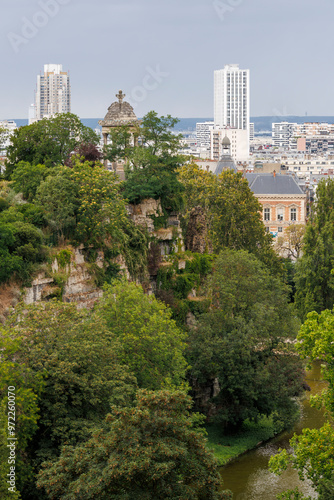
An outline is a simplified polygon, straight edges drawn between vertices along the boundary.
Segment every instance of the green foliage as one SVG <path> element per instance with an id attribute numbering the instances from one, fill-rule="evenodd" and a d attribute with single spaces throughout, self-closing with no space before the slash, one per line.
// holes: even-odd
<path id="1" fill-rule="evenodd" d="M 187 300 L 189 293 L 194 289 L 199 292 L 206 276 L 211 272 L 215 256 L 206 254 L 188 253 L 173 256 L 174 261 L 172 266 L 166 266 L 160 267 L 157 273 L 157 296 L 172 308 L 173 316 L 179 327 L 184 328 L 188 312 L 192 312 L 196 317 L 206 311 L 208 307 L 208 301 L 203 297 L 198 300 Z M 185 269 L 179 269 L 179 260 L 185 259 Z"/>
<path id="2" fill-rule="evenodd" d="M 277 499 L 280 500 L 312 500 L 312 497 L 303 497 L 305 496 L 301 493 L 300 493 L 298 489 L 294 489 L 296 490 L 288 490 L 285 492 L 277 496 Z"/>
<path id="3" fill-rule="evenodd" d="M 212 270 L 215 257 L 214 255 L 204 254 L 192 253 L 191 258 L 186 260 L 186 265 L 185 270 L 190 273 L 198 274 L 201 279 L 207 276 Z"/>
<path id="4" fill-rule="evenodd" d="M 199 317 L 197 326 L 189 335 L 188 363 L 192 366 L 190 377 L 196 387 L 207 387 L 216 378 L 219 385 L 219 393 L 206 405 L 198 408 L 205 413 L 213 404 L 217 413 L 216 419 L 226 426 L 239 426 L 247 418 L 256 419 L 261 415 L 269 415 L 273 412 L 278 412 L 277 420 L 290 421 L 296 405 L 291 398 L 302 392 L 303 368 L 290 343 L 285 341 L 295 338 L 296 330 L 295 320 L 287 300 L 288 288 L 278 279 L 272 277 L 267 269 L 252 255 L 244 251 L 224 250 L 215 261 L 213 274 L 207 279 L 207 292 L 212 303 L 209 312 Z"/>
<path id="5" fill-rule="evenodd" d="M 124 185 L 124 196 L 132 203 L 139 203 L 142 199 L 149 198 L 160 199 L 164 216 L 174 210 L 179 210 L 183 204 L 183 187 L 178 180 L 176 170 L 183 162 L 183 157 L 178 154 L 181 136 L 173 134 L 171 130 L 178 121 L 169 115 L 160 117 L 151 110 L 142 120 L 138 133 L 141 139 L 141 144 L 130 149 L 124 146 L 124 150 L 128 160 L 128 165 L 126 169 L 126 181 Z M 119 133 L 123 136 L 123 128 Z"/>
<path id="6" fill-rule="evenodd" d="M 242 425 L 241 429 L 236 433 L 225 434 L 220 424 L 212 424 L 205 426 L 208 434 L 208 447 L 214 454 L 220 466 L 226 465 L 230 461 L 246 452 L 256 447 L 260 442 L 267 441 L 276 435 L 276 429 L 272 417 L 262 417 L 256 422 L 246 420 Z"/>
<path id="7" fill-rule="evenodd" d="M 315 312 L 308 313 L 307 319 L 300 329 L 297 339 L 298 339 L 297 349 L 303 357 L 313 359 L 322 359 L 325 363 L 322 370 L 323 377 L 328 383 L 328 388 L 324 391 L 322 396 L 314 399 L 323 404 L 333 417 L 334 413 L 334 366 L 333 362 L 334 356 L 334 311 L 325 310 L 319 314 Z"/>
<path id="8" fill-rule="evenodd" d="M 206 215 L 210 237 L 214 252 L 219 253 L 224 247 L 236 250 L 246 250 L 258 257 L 275 275 L 283 273 L 282 265 L 272 247 L 272 237 L 266 233 L 261 217 L 262 207 L 250 189 L 247 180 L 243 178 L 242 174 L 231 171 L 225 171 L 217 177 L 210 172 L 206 172 L 196 165 L 190 164 L 179 169 L 179 178 L 185 187 L 186 206 L 184 212 L 185 221 L 188 222 L 191 209 L 198 206 L 202 207 Z"/>
<path id="9" fill-rule="evenodd" d="M 79 193 L 78 186 L 71 180 L 71 170 L 67 167 L 61 167 L 53 175 L 49 175 L 40 185 L 37 190 L 35 200 L 45 211 L 49 226 L 55 231 L 61 234 L 67 233 L 75 231 L 76 220 L 76 216 L 79 204 Z"/>
<path id="10" fill-rule="evenodd" d="M 45 228 L 47 224 L 47 220 L 44 212 L 42 208 L 32 203 L 26 203 L 16 206 L 15 209 L 23 215 L 23 221 L 31 224 L 39 228 Z"/>
<path id="11" fill-rule="evenodd" d="M 66 249 L 61 249 L 58 254 L 57 252 L 56 259 L 57 261 L 59 266 L 62 268 L 66 268 L 66 266 L 70 265 L 71 259 L 73 254 L 70 250 Z"/>
<path id="12" fill-rule="evenodd" d="M 295 301 L 300 317 L 304 320 L 308 312 L 315 311 L 320 312 L 325 309 L 331 309 L 334 304 L 334 276 L 330 273 L 334 267 L 334 181 L 331 179 L 325 179 L 318 183 L 317 192 L 317 198 L 310 221 L 307 225 L 304 239 L 303 254 L 297 263 L 296 276 L 296 292 Z"/>
<path id="13" fill-rule="evenodd" d="M 147 265 L 149 241 L 149 236 L 145 228 L 135 225 L 130 219 L 124 219 L 123 232 L 123 240 L 119 248 L 121 253 L 124 257 L 130 276 L 134 279 L 143 278 L 147 271 Z"/>
<path id="14" fill-rule="evenodd" d="M 30 481 L 33 473 L 31 465 L 27 460 L 24 452 L 29 442 L 35 433 L 38 427 L 39 411 L 38 398 L 43 390 L 43 382 L 41 373 L 37 373 L 23 362 L 19 362 L 17 358 L 17 353 L 22 347 L 24 340 L 20 335 L 16 335 L 12 325 L 11 319 L 9 319 L 6 328 L 1 327 L 0 332 L 0 349 L 1 353 L 0 374 L 0 411 L 2 423 L 3 424 L 2 418 L 8 402 L 8 386 L 15 386 L 15 436 L 18 440 L 16 464 L 17 489 L 22 492 L 22 485 L 26 482 Z M 3 450 L 0 442 L 0 455 Z M 0 485 L 3 478 L 0 475 Z M 5 472 L 0 466 L 0 471 Z M 6 454 L 8 454 L 8 448 L 6 448 Z"/>
<path id="15" fill-rule="evenodd" d="M 108 239 L 112 245 L 113 241 L 121 241 L 125 238 L 122 229 L 127 223 L 127 214 L 125 204 L 119 193 L 116 176 L 112 173 L 99 166 L 91 167 L 89 163 L 85 162 L 84 164 L 77 163 L 70 171 L 70 179 L 77 188 L 79 205 L 77 211 L 77 222 L 75 230 L 75 238 L 81 242 L 98 247 Z"/>
<path id="16" fill-rule="evenodd" d="M 9 202 L 5 199 L 1 197 L 0 200 L 0 212 L 1 212 L 8 209 L 10 206 Z"/>
<path id="17" fill-rule="evenodd" d="M 43 165 L 50 167 L 64 163 L 80 143 L 87 143 L 98 144 L 99 138 L 89 127 L 85 127 L 77 116 L 70 113 L 59 114 L 49 119 L 46 118 L 27 126 L 16 129 L 11 137 L 11 143 L 7 150 L 7 156 L 5 176 L 9 180 L 20 162 L 26 162 L 32 165 Z M 22 183 L 22 177 L 18 176 L 17 181 Z"/>
<path id="18" fill-rule="evenodd" d="M 302 480 L 306 478 L 310 479 L 319 495 L 319 499 L 330 499 L 333 492 L 334 448 L 334 429 L 328 421 L 321 429 L 304 429 L 301 436 L 296 435 L 290 440 L 290 444 L 293 449 L 293 453 L 289 453 L 285 450 L 271 458 L 270 465 L 272 471 L 279 475 L 289 464 L 298 471 L 299 476 Z M 307 319 L 299 331 L 297 349 L 303 357 L 313 360 L 319 358 L 325 362 L 323 369 L 323 377 L 328 383 L 328 387 L 321 396 L 313 399 L 313 404 L 319 407 L 323 404 L 333 418 L 334 412 L 334 366 L 333 362 L 334 348 L 334 311 L 324 310 L 319 314 L 314 311 L 307 314 Z M 288 496 L 291 492 L 281 498 L 303 498 L 298 496 L 294 497 Z M 295 495 L 300 494 L 295 491 Z"/>
<path id="19" fill-rule="evenodd" d="M 131 283 L 127 283 L 123 280 L 114 284 L 114 286 L 106 286 L 104 296 L 96 308 L 96 314 L 102 317 L 108 327 L 116 336 L 122 347 L 121 361 L 128 365 L 131 371 L 137 378 L 139 387 L 151 389 L 160 389 L 168 380 L 177 386 L 183 382 L 187 366 L 183 354 L 185 347 L 185 335 L 176 327 L 175 323 L 171 318 L 171 313 L 164 304 L 158 301 L 152 296 L 146 296 L 141 287 Z"/>
<path id="20" fill-rule="evenodd" d="M 112 403 L 120 405 L 131 405 L 136 387 L 136 381 L 125 366 L 121 365 L 118 357 L 121 347 L 102 319 L 97 316 L 92 316 L 84 311 L 78 311 L 74 305 L 52 301 L 38 305 L 26 306 L 19 308 L 6 324 L 1 337 L 2 362 L 0 366 L 1 384 L 0 391 L 1 399 L 5 402 L 7 384 L 17 385 L 17 417 L 18 437 L 20 444 L 20 460 L 28 467 L 38 467 L 43 460 L 56 457 L 63 443 L 74 444 L 89 437 L 91 429 L 100 426 Z M 24 492 L 33 487 L 33 477 L 19 472 Z M 37 415 L 39 419 L 37 432 Z"/>
<path id="21" fill-rule="evenodd" d="M 108 417 L 106 429 L 95 433 L 89 441 L 78 447 L 65 447 L 58 462 L 46 463 L 39 475 L 38 486 L 45 489 L 50 499 L 66 498 L 71 499 L 83 498 L 90 499 L 97 498 L 101 499 L 118 498 L 130 499 L 137 498 L 154 500 L 158 498 L 171 499 L 180 498 L 196 500 L 212 500 L 233 497 L 229 494 L 224 495 L 218 491 L 221 481 L 213 455 L 206 450 L 202 434 L 192 427 L 190 409 L 192 400 L 182 392 L 159 391 L 153 392 L 143 390 L 138 392 L 136 406 L 132 408 L 119 408 L 114 406 L 111 413 Z"/>
<path id="22" fill-rule="evenodd" d="M 3 223 L 0 217 L 0 283 L 5 282 L 13 278 L 17 278 L 25 283 L 29 283 L 29 278 L 34 269 L 34 264 L 45 260 L 45 253 L 43 245 L 43 235 L 41 231 L 31 224 L 19 220 L 12 223 Z M 7 211 L 0 213 L 5 218 L 5 217 Z"/>
<path id="23" fill-rule="evenodd" d="M 134 147 L 131 143 L 131 138 L 132 134 L 136 137 L 138 137 L 139 129 L 133 125 L 121 125 L 118 127 L 110 130 L 109 138 L 110 144 L 104 147 L 104 153 L 106 158 L 111 162 L 115 162 L 121 160 L 125 161 L 133 155 L 133 151 Z"/>
<path id="24" fill-rule="evenodd" d="M 11 178 L 13 182 L 13 187 L 17 192 L 21 192 L 26 200 L 31 200 L 35 197 L 37 189 L 42 181 L 43 181 L 48 174 L 48 170 L 45 166 L 40 164 L 34 165 L 24 161 L 20 161 L 13 172 Z"/>
<path id="25" fill-rule="evenodd" d="M 331 480 L 334 468 L 334 431 L 330 423 L 325 423 L 323 427 L 319 429 L 303 429 L 301 436 L 296 435 L 289 441 L 295 453 L 291 454 L 284 450 L 271 458 L 269 463 L 271 471 L 278 474 L 287 469 L 289 464 L 296 469 L 301 480 L 306 478 L 310 479 L 317 491 L 323 479 Z"/>

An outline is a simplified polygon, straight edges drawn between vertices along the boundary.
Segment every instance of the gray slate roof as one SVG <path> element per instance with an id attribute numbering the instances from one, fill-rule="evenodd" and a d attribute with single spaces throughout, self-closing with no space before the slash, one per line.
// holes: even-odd
<path id="1" fill-rule="evenodd" d="M 235 172 L 237 172 L 237 169 L 234 161 L 231 155 L 225 155 L 223 154 L 218 162 L 214 173 L 217 175 L 221 174 L 223 171 L 231 169 Z"/>
<path id="2" fill-rule="evenodd" d="M 272 173 L 268 174 L 256 174 L 246 174 L 250 189 L 257 195 L 268 195 L 272 194 L 274 195 L 278 194 L 285 195 L 297 195 L 304 194 L 293 177 L 289 175 L 283 175 L 277 173 L 275 177 Z"/>

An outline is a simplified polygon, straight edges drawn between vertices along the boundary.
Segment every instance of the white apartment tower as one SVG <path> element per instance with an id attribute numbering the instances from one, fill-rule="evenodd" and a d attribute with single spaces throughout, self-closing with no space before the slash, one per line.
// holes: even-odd
<path id="1" fill-rule="evenodd" d="M 50 117 L 58 113 L 66 113 L 71 111 L 71 95 L 70 82 L 68 73 L 62 71 L 62 65 L 58 64 L 44 64 L 44 75 L 38 75 L 37 78 L 36 105 L 36 119 L 39 120 L 45 117 Z"/>
<path id="2" fill-rule="evenodd" d="M 250 111 L 249 82 L 249 70 L 245 70 L 239 69 L 239 65 L 234 64 L 225 65 L 224 69 L 214 71 L 214 119 L 215 129 L 230 128 L 249 130 Z"/>

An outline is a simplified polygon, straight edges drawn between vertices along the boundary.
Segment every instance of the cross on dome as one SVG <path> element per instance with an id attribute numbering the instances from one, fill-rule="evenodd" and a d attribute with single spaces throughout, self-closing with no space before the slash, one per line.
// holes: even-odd
<path id="1" fill-rule="evenodd" d="M 123 93 L 122 90 L 121 91 L 120 89 L 118 94 L 116 94 L 117 99 L 118 98 L 120 106 L 122 104 L 124 97 L 125 99 L 126 94 Z"/>

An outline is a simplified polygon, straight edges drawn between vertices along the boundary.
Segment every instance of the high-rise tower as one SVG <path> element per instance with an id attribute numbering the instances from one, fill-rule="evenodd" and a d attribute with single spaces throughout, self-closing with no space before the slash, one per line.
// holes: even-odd
<path id="1" fill-rule="evenodd" d="M 39 120 L 45 117 L 50 117 L 58 113 L 66 113 L 71 111 L 71 97 L 70 82 L 68 73 L 62 71 L 62 65 L 58 64 L 44 64 L 44 75 L 38 75 L 37 78 L 36 105 L 36 119 Z"/>
<path id="2" fill-rule="evenodd" d="M 224 69 L 214 71 L 214 120 L 215 128 L 232 128 L 249 130 L 249 70 L 245 70 L 239 69 L 239 65 L 234 64 L 225 65 Z"/>

